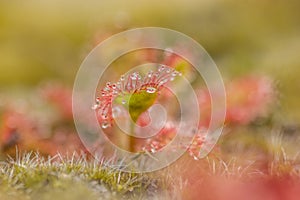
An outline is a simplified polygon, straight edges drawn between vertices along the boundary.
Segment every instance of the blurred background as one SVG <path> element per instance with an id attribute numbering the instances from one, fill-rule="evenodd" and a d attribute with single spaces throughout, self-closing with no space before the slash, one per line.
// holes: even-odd
<path id="1" fill-rule="evenodd" d="M 221 72 L 225 81 L 229 81 L 234 78 L 248 75 L 267 76 L 273 80 L 276 86 L 278 94 L 278 104 L 275 108 L 277 114 L 278 122 L 293 128 L 298 128 L 300 117 L 300 78 L 300 0 L 257 0 L 247 1 L 227 0 L 199 1 L 195 0 L 151 1 L 101 1 L 44 1 L 11 1 L 1 0 L 0 5 L 0 95 L 2 138 L 9 138 L 5 145 L 10 146 L 17 139 L 11 136 L 5 136 L 5 131 L 13 132 L 11 123 L 31 124 L 15 116 L 13 121 L 6 122 L 7 112 L 14 110 L 22 110 L 25 103 L 28 109 L 28 102 L 38 108 L 30 111 L 44 123 L 41 128 L 46 136 L 52 133 L 54 129 L 60 133 L 70 131 L 68 127 L 72 122 L 70 103 L 61 103 L 71 97 L 71 91 L 64 88 L 71 88 L 77 71 L 82 61 L 93 48 L 98 43 L 112 34 L 128 29 L 138 27 L 157 26 L 177 30 L 193 38 L 203 46 L 215 61 Z M 63 117 L 57 120 L 57 115 L 52 112 L 44 101 L 49 101 L 56 106 Z M 49 131 L 46 124 L 55 123 Z M 62 141 L 67 139 L 59 136 L 57 140 Z M 43 98 L 36 99 L 37 92 Z M 9 105 L 11 109 L 3 108 Z"/>

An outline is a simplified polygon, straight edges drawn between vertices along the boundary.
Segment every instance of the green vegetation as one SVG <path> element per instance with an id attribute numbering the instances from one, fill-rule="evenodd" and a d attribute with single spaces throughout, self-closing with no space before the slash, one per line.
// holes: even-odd
<path id="1" fill-rule="evenodd" d="M 38 199 L 45 200 L 54 198 L 58 200 L 62 199 L 108 199 L 123 198 L 142 199 L 144 195 L 148 195 L 155 192 L 157 187 L 155 182 L 145 175 L 133 173 L 126 173 L 122 172 L 117 168 L 112 168 L 107 166 L 110 161 L 98 160 L 97 159 L 89 160 L 83 155 L 74 154 L 70 157 L 63 157 L 59 154 L 53 157 L 45 158 L 36 153 L 25 153 L 18 155 L 16 159 L 10 159 L 6 162 L 2 162 L 0 166 L 0 197 L 2 200 L 7 199 Z"/>

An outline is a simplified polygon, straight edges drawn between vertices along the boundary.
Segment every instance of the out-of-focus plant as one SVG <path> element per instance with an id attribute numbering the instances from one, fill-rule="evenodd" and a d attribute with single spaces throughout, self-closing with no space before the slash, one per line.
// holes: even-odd
<path id="1" fill-rule="evenodd" d="M 2 152 L 14 154 L 16 144 L 20 149 L 27 150 L 38 149 L 41 153 L 52 155 L 59 151 L 85 150 L 79 139 L 73 126 L 69 121 L 72 120 L 71 97 L 71 89 L 60 84 L 55 83 L 49 84 L 39 88 L 40 93 L 36 93 L 36 98 L 38 98 L 47 106 L 47 111 L 40 111 L 45 113 L 46 118 L 50 107 L 50 112 L 56 113 L 56 119 L 51 121 L 49 116 L 48 121 L 45 125 L 45 120 L 40 120 L 32 117 L 31 111 L 38 108 L 27 107 L 23 112 L 16 110 L 13 106 L 5 105 L 1 115 L 1 135 L 0 143 Z M 120 109 L 128 108 L 132 123 L 136 123 L 142 127 L 150 124 L 150 119 L 147 110 L 157 101 L 158 97 L 164 100 L 168 100 L 170 94 L 166 88 L 164 88 L 164 84 L 180 74 L 172 68 L 165 68 L 164 70 L 151 72 L 147 74 L 143 77 L 137 73 L 132 73 L 127 76 L 122 77 L 116 84 L 109 83 L 103 90 L 102 96 L 97 99 L 98 104 L 94 107 L 97 111 L 99 122 L 104 128 L 109 128 L 113 123 L 114 115 L 119 114 Z M 252 122 L 259 117 L 267 116 L 270 110 L 270 107 L 275 98 L 274 86 L 271 80 L 266 77 L 245 76 L 226 83 L 227 101 L 227 112 L 226 119 L 227 125 L 246 125 Z M 168 123 L 156 135 L 146 140 L 132 140 L 131 148 L 136 151 L 144 151 L 155 152 L 160 150 L 172 141 L 176 133 L 176 123 Z M 207 128 L 210 118 L 211 105 L 209 92 L 205 89 L 201 89 L 198 95 L 199 107 L 201 111 L 200 129 Z M 192 156 L 197 155 L 197 153 L 205 141 L 201 134 L 197 134 L 188 150 Z M 45 127 L 51 132 L 45 135 Z M 113 110 L 113 104 L 119 105 Z M 171 70 L 167 74 L 166 70 Z"/>
<path id="2" fill-rule="evenodd" d="M 267 117 L 271 110 L 270 109 L 274 103 L 276 99 L 276 94 L 273 82 L 268 77 L 262 76 L 247 76 L 243 77 L 240 77 L 231 81 L 227 82 L 225 86 L 227 102 L 226 107 L 226 125 L 247 125 L 259 118 L 263 117 Z M 202 127 L 207 127 L 210 121 L 211 104 L 209 91 L 205 89 L 201 89 L 198 94 L 199 107 L 201 110 L 201 123 L 200 123 Z"/>
<path id="3" fill-rule="evenodd" d="M 114 84 L 108 82 L 104 88 L 100 92 L 101 96 L 96 99 L 96 103 L 94 107 L 98 117 L 100 125 L 104 129 L 109 129 L 108 132 L 113 135 L 114 133 L 110 128 L 114 123 L 114 117 L 124 112 L 123 109 L 127 110 L 129 115 L 124 115 L 123 120 L 130 120 L 130 134 L 136 134 L 135 123 L 141 126 L 145 126 L 151 122 L 147 110 L 156 103 L 158 95 L 167 100 L 170 97 L 168 91 L 161 92 L 164 85 L 169 81 L 174 79 L 178 74 L 190 72 L 188 63 L 177 55 L 171 54 L 165 57 L 166 63 L 172 66 L 171 68 L 164 66 L 159 68 L 157 72 L 150 72 L 144 77 L 140 76 L 138 72 L 133 72 L 126 76 L 122 76 L 120 80 Z M 227 95 L 227 104 L 226 125 L 248 125 L 256 119 L 267 116 L 270 112 L 270 108 L 275 99 L 275 89 L 272 81 L 265 77 L 246 76 L 227 82 L 225 86 Z M 132 151 L 148 151 L 153 153 L 162 150 L 166 145 L 172 141 L 177 131 L 176 123 L 168 122 L 156 135 L 143 142 L 130 136 L 127 146 Z M 206 88 L 198 90 L 198 98 L 199 108 L 201 111 L 201 118 L 199 122 L 199 129 L 193 140 L 189 147 L 186 147 L 190 155 L 197 159 L 198 153 L 206 142 L 204 135 L 200 130 L 204 130 L 208 128 L 210 121 L 211 105 L 210 94 Z M 178 68 L 181 72 L 176 71 Z"/>
<path id="4" fill-rule="evenodd" d="M 42 97 L 48 102 L 56 107 L 57 110 L 60 114 L 63 119 L 71 120 L 73 119 L 72 108 L 72 90 L 69 88 L 60 84 L 56 83 L 48 83 L 40 89 Z"/>
<path id="5" fill-rule="evenodd" d="M 20 109 L 12 102 L 4 103 L 1 114 L 0 135 L 0 141 L 1 153 L 4 154 L 14 155 L 15 153 L 16 147 L 23 151 L 27 151 L 34 150 L 38 151 L 43 155 L 54 155 L 58 152 L 64 153 L 85 150 L 76 132 L 74 127 L 70 121 L 72 120 L 71 97 L 71 89 L 58 83 L 50 84 L 40 87 L 30 95 L 33 95 L 37 105 L 30 103 L 26 104 Z"/>

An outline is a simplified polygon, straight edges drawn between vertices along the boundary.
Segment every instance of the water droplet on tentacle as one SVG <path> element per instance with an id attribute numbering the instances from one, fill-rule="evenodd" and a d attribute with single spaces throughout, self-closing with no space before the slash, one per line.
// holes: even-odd
<path id="1" fill-rule="evenodd" d="M 102 119 L 107 119 L 108 118 L 107 114 L 102 113 L 104 114 L 101 115 Z"/>
<path id="2" fill-rule="evenodd" d="M 93 109 L 91 110 L 95 110 L 100 106 L 98 104 L 94 104 L 91 108 Z"/>
<path id="3" fill-rule="evenodd" d="M 156 88 L 152 87 L 147 87 L 146 90 L 147 93 L 155 93 L 156 92 Z"/>
<path id="4" fill-rule="evenodd" d="M 147 75 L 147 77 L 151 78 L 153 74 L 152 70 L 151 72 L 150 70 Z"/>
<path id="5" fill-rule="evenodd" d="M 104 87 L 103 91 L 107 91 L 106 92 L 110 91 L 110 88 L 108 87 Z"/>
<path id="6" fill-rule="evenodd" d="M 172 76 L 174 76 L 174 77 L 180 74 L 176 71 L 174 71 L 173 73 L 172 71 Z"/>
<path id="7" fill-rule="evenodd" d="M 108 128 L 109 126 L 110 128 L 110 124 L 107 122 L 102 122 L 101 127 L 104 129 Z"/>
<path id="8" fill-rule="evenodd" d="M 131 74 L 130 78 L 133 80 L 137 80 L 138 78 L 138 73 L 137 72 L 133 72 L 135 73 Z"/>
<path id="9" fill-rule="evenodd" d="M 158 71 L 160 72 L 164 71 L 165 67 L 164 65 L 163 65 L 159 67 Z"/>
<path id="10" fill-rule="evenodd" d="M 121 74 L 120 81 L 124 81 L 125 79 L 125 77 L 126 76 L 122 75 Z"/>

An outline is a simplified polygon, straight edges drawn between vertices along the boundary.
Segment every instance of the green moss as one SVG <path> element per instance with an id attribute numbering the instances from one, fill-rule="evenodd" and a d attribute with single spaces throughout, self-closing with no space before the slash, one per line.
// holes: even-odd
<path id="1" fill-rule="evenodd" d="M 54 198 L 58 200 L 63 199 L 82 199 L 83 197 L 87 199 L 102 199 L 123 198 L 130 199 L 134 196 L 140 196 L 152 186 L 154 181 L 142 174 L 133 173 L 126 173 L 114 168 L 110 168 L 109 162 L 103 162 L 96 160 L 88 160 L 83 156 L 74 155 L 70 158 L 63 158 L 59 155 L 52 158 L 46 159 L 37 154 L 31 153 L 27 153 L 15 159 L 11 159 L 0 164 L 0 199 L 45 199 L 50 199 Z"/>

